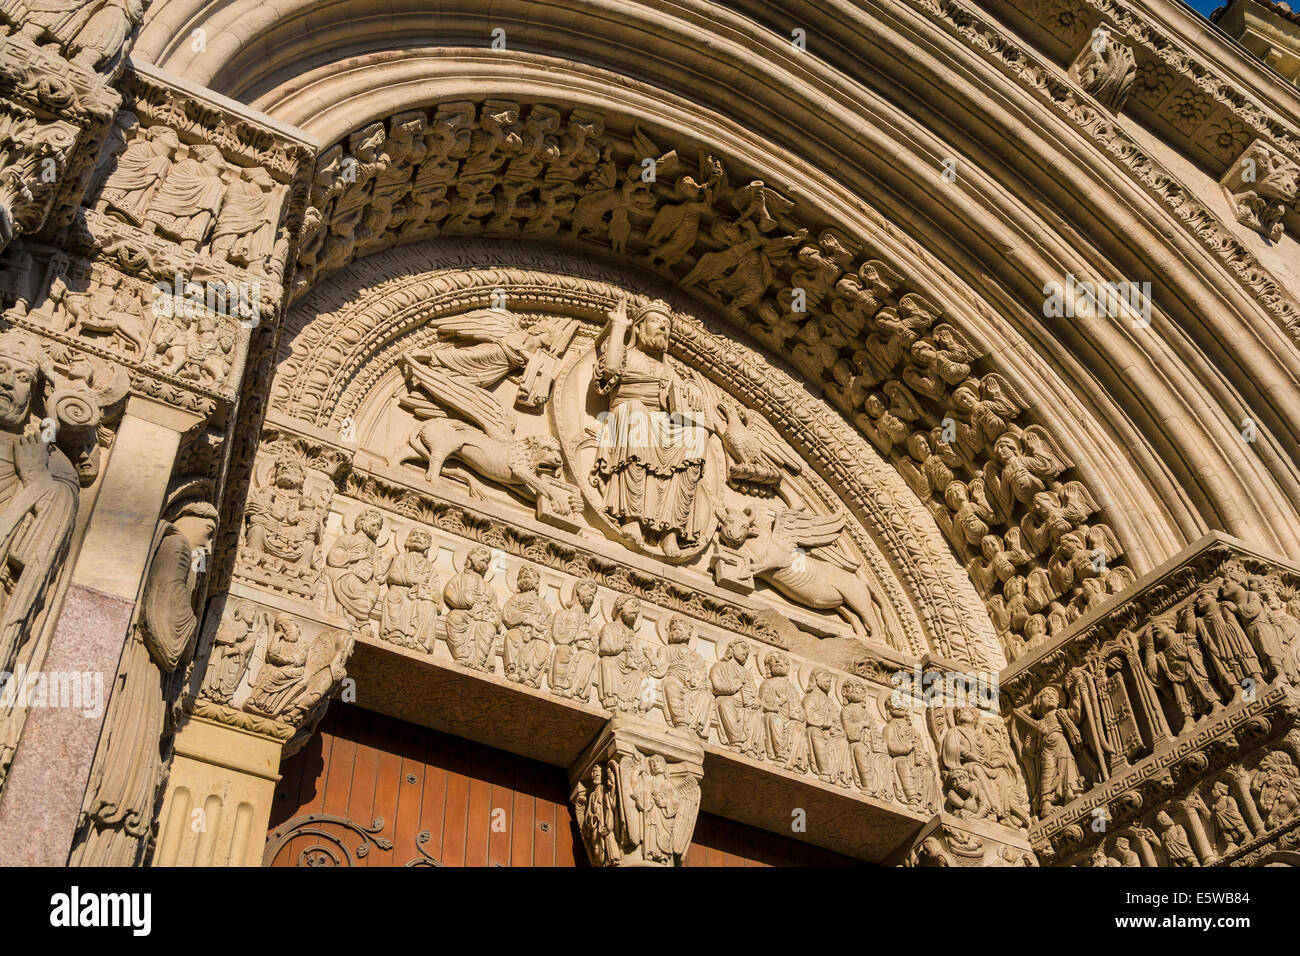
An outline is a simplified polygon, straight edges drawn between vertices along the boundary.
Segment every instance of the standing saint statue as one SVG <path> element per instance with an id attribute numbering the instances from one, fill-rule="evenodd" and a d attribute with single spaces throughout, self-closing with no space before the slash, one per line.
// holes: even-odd
<path id="1" fill-rule="evenodd" d="M 591 678 L 598 659 L 597 645 L 598 615 L 593 615 L 592 610 L 598 587 L 591 581 L 580 581 L 575 586 L 571 603 L 556 613 L 552 618 L 551 639 L 554 646 L 548 680 L 551 692 L 563 697 L 573 698 L 585 702 L 590 698 Z"/>
<path id="2" fill-rule="evenodd" d="M 54 367 L 37 340 L 26 332 L 12 330 L 0 334 L 0 568 L 0 670 L 14 672 L 19 652 L 29 639 L 45 604 L 44 597 L 63 563 L 78 509 L 78 480 L 74 467 L 63 451 L 43 437 L 42 415 L 50 413 L 49 400 L 57 386 Z"/>
<path id="3" fill-rule="evenodd" d="M 410 530 L 405 541 L 405 552 L 390 559 L 384 579 L 387 589 L 381 604 L 380 635 L 382 639 L 413 649 L 422 649 L 431 653 L 434 645 L 434 628 L 441 601 L 438 577 L 428 553 L 432 545 L 432 537 L 425 528 L 415 527 Z"/>
<path id="4" fill-rule="evenodd" d="M 591 482 L 603 494 L 603 510 L 619 525 L 622 533 L 636 544 L 657 544 L 669 558 L 698 542 L 707 529 L 711 511 L 698 494 L 710 431 L 699 411 L 701 401 L 697 390 L 669 365 L 667 355 L 673 320 L 666 304 L 652 301 L 629 319 L 625 298 L 610 315 L 596 363 L 594 383 L 597 393 L 608 396 L 608 415 L 604 417 Z"/>
<path id="5" fill-rule="evenodd" d="M 446 618 L 446 640 L 454 660 L 461 665 L 481 670 L 491 670 L 500 624 L 500 611 L 495 593 L 487 583 L 486 576 L 492 560 L 491 552 L 485 547 L 475 547 L 468 554 L 461 572 L 451 578 L 444 588 L 443 596 L 448 612 Z"/>
<path id="6" fill-rule="evenodd" d="M 217 510 L 209 502 L 195 501 L 184 505 L 174 519 L 159 526 L 133 629 L 121 657 L 69 862 L 74 866 L 147 866 L 156 836 L 156 813 L 166 780 L 178 718 L 178 703 L 188 679 L 199 628 L 195 597 L 201 584 L 193 554 L 209 548 L 217 523 Z"/>

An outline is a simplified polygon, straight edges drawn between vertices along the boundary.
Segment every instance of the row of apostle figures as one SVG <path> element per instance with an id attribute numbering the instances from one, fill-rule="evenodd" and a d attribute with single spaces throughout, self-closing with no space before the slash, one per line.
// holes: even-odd
<path id="1" fill-rule="evenodd" d="M 907 705 L 887 704 L 883 714 L 864 681 L 851 677 L 840 679 L 828 668 L 813 667 L 801 686 L 788 655 L 773 648 L 761 656 L 761 678 L 748 662 L 756 655 L 748 642 L 736 637 L 720 647 L 718 659 L 710 664 L 693 646 L 696 629 L 689 618 L 673 614 L 664 622 L 662 642 L 642 636 L 642 603 L 635 595 L 617 595 L 605 620 L 597 605 L 598 587 L 590 579 L 575 582 L 571 598 L 556 610 L 547 603 L 539 570 L 528 564 L 518 568 L 514 591 L 502 602 L 490 579 L 501 563 L 487 547 L 472 547 L 459 571 L 441 583 L 430 554 L 432 535 L 418 525 L 407 532 L 401 554 L 381 556 L 375 543 L 383 516 L 372 508 L 355 516 L 352 533 L 339 536 L 327 554 L 327 570 L 337 608 L 385 641 L 430 654 L 443 639 L 455 664 L 502 675 L 511 681 L 585 704 L 593 701 L 614 713 L 644 714 L 659 706 L 668 724 L 709 740 L 712 728 L 723 747 L 834 783 L 922 808 L 935 805 L 935 770 Z"/>

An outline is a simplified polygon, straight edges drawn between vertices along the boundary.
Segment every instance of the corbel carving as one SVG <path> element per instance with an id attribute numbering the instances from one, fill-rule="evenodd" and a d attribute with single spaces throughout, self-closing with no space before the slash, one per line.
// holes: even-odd
<path id="1" fill-rule="evenodd" d="M 1110 29 L 1104 26 L 1095 29 L 1088 42 L 1075 58 L 1068 73 L 1082 88 L 1115 113 L 1121 111 L 1137 74 L 1135 57 L 1131 48 L 1114 37 Z"/>
<path id="2" fill-rule="evenodd" d="M 1226 171 L 1220 179 L 1220 183 L 1240 222 L 1275 242 L 1281 239 L 1284 231 L 1284 217 L 1295 201 L 1300 180 L 1300 166 L 1260 139 L 1256 139 Z"/>
<path id="3" fill-rule="evenodd" d="M 931 820 L 897 858 L 897 865 L 905 867 L 1037 867 L 1040 863 L 1020 833 L 956 818 L 944 814 Z"/>

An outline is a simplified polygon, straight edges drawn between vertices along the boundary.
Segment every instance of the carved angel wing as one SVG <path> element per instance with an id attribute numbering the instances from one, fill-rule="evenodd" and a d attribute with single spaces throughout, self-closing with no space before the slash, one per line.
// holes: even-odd
<path id="1" fill-rule="evenodd" d="M 1087 529 L 1086 542 L 1090 551 L 1102 551 L 1106 562 L 1114 561 L 1123 554 L 1123 549 L 1111 528 L 1105 524 L 1096 524 Z"/>
<path id="2" fill-rule="evenodd" d="M 815 547 L 832 544 L 838 539 L 844 528 L 847 519 L 841 514 L 815 515 L 805 511 L 796 511 L 788 509 L 779 509 L 776 514 L 772 533 L 774 538 L 784 538 L 792 541 L 799 547 Z"/>
<path id="3" fill-rule="evenodd" d="M 893 380 L 885 383 L 883 390 L 891 398 L 890 411 L 899 418 L 908 422 L 913 422 L 921 418 L 922 409 L 914 394 L 904 385 L 900 382 Z"/>
<path id="4" fill-rule="evenodd" d="M 724 399 L 715 405 L 719 418 L 727 423 L 726 428 L 741 428 L 758 444 L 758 451 L 773 464 L 783 466 L 796 475 L 802 472 L 803 464 L 787 447 L 774 428 L 764 417 L 752 410 L 747 410 L 745 414 L 746 422 L 742 425 L 739 418 L 739 407 L 733 402 Z"/>
<path id="5" fill-rule="evenodd" d="M 639 780 L 640 762 L 630 754 L 622 757 L 615 766 L 611 761 L 611 769 L 616 769 L 618 799 L 616 803 L 620 823 L 624 829 L 630 842 L 641 844 L 643 837 L 642 816 L 636 802 L 636 792 Z"/>
<path id="6" fill-rule="evenodd" d="M 1028 403 L 1019 392 L 999 373 L 994 372 L 985 375 L 979 382 L 981 396 L 984 401 L 992 403 L 997 414 L 1008 420 L 1014 419 L 1019 413 L 1028 409 Z"/>
<path id="7" fill-rule="evenodd" d="M 337 651 L 335 636 L 329 629 L 321 631 L 313 640 L 309 647 L 305 663 L 304 675 L 308 681 L 315 675 L 329 668 Z"/>
<path id="8" fill-rule="evenodd" d="M 646 235 L 646 243 L 653 247 L 662 243 L 672 235 L 690 210 L 687 204 L 683 203 L 664 205 L 657 213 Z"/>
<path id="9" fill-rule="evenodd" d="M 679 859 L 685 855 L 691 839 L 699 812 L 701 800 L 701 791 L 698 780 L 691 774 L 683 774 L 674 781 L 679 803 L 676 819 L 673 829 L 673 852 Z"/>
<path id="10" fill-rule="evenodd" d="M 955 724 L 955 714 L 953 708 L 937 706 L 925 706 L 927 728 L 930 733 L 942 769 L 943 758 L 942 747 L 945 735 Z"/>
<path id="11" fill-rule="evenodd" d="M 869 289 L 877 298 L 882 298 L 887 295 L 903 281 L 904 277 L 898 273 L 881 260 L 868 260 L 861 265 L 858 270 L 858 276 L 864 287 Z"/>
<path id="12" fill-rule="evenodd" d="M 438 416 L 440 410 L 451 411 L 481 428 L 489 437 L 507 440 L 513 436 L 515 423 L 504 407 L 489 393 L 479 387 L 456 376 L 447 374 L 440 368 L 409 362 L 406 367 L 410 381 L 417 384 L 437 401 L 430 401 L 414 395 L 398 403 L 423 420 Z"/>
<path id="13" fill-rule="evenodd" d="M 776 216 L 789 214 L 794 209 L 794 203 L 766 185 L 761 180 L 756 180 L 732 190 L 730 200 L 741 219 L 753 219 L 761 232 L 768 232 L 777 225 Z"/>
<path id="14" fill-rule="evenodd" d="M 439 339 L 450 338 L 460 338 L 478 342 L 499 340 L 522 329 L 522 325 L 513 313 L 504 309 L 480 309 L 458 315 L 431 320 L 428 325 L 438 331 Z"/>
<path id="15" fill-rule="evenodd" d="M 1099 507 L 1091 494 L 1081 481 L 1071 481 L 1060 485 L 1056 490 L 1066 516 L 1072 523 L 1079 524 L 1098 511 Z"/>
<path id="16" fill-rule="evenodd" d="M 1020 437 L 1024 448 L 1033 457 L 1043 459 L 1046 465 L 1039 477 L 1053 477 L 1074 465 L 1045 427 L 1038 425 L 1030 425 L 1023 429 Z"/>
<path id="17" fill-rule="evenodd" d="M 799 229 L 793 234 L 767 239 L 762 246 L 762 254 L 775 262 L 779 261 L 789 256 L 792 249 L 797 245 L 807 239 L 807 230 Z"/>
<path id="18" fill-rule="evenodd" d="M 634 156 L 633 165 L 630 171 L 639 176 L 643 165 L 643 159 L 653 159 L 656 179 L 672 175 L 678 169 L 679 159 L 676 149 L 662 154 L 659 148 L 639 127 L 635 127 L 632 138 L 632 145 Z"/>

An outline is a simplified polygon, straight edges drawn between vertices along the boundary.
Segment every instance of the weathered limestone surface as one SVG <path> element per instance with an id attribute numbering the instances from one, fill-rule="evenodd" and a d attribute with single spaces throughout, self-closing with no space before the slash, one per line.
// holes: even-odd
<path id="1" fill-rule="evenodd" d="M 368 0 L 222 3 L 132 2 L 0 10 L 0 606 L 0 862 L 243 866 L 262 859 L 279 763 L 311 738 L 332 697 L 567 769 L 587 858 L 597 865 L 681 865 L 700 809 L 874 863 L 913 866 L 1210 866 L 1277 861 L 1300 834 L 1300 350 L 1300 93 L 1172 1 L 782 0 L 796 36 L 771 30 L 769 3 L 735 0 L 668 9 L 634 0 L 591 0 L 563 9 L 510 0 L 374 12 Z M 409 47 L 408 37 L 458 37 L 456 46 Z"/>

